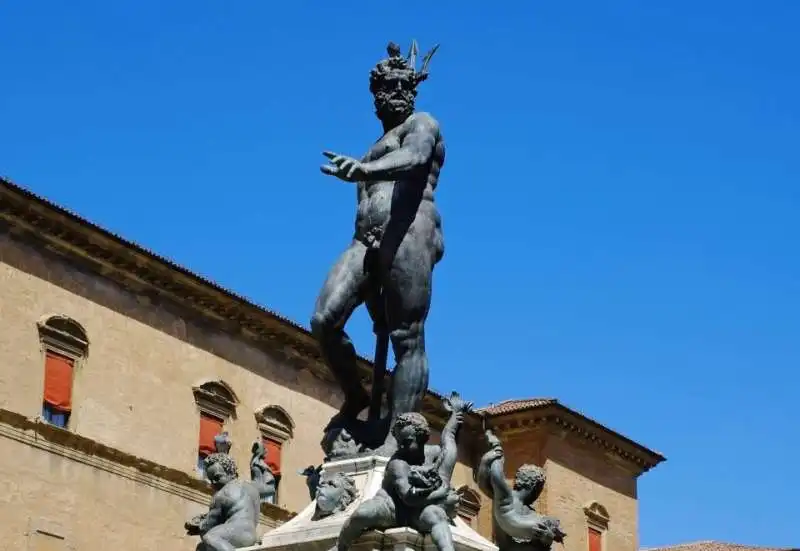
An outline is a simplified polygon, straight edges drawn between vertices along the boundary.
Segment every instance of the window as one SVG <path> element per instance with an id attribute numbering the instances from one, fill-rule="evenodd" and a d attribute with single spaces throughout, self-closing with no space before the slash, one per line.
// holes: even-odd
<path id="1" fill-rule="evenodd" d="M 481 506 L 481 499 L 478 493 L 474 490 L 465 485 L 459 488 L 456 492 L 461 496 L 457 508 L 457 515 L 470 525 L 473 521 L 476 518 Z"/>
<path id="2" fill-rule="evenodd" d="M 587 533 L 588 551 L 603 551 L 603 537 L 608 528 L 610 518 L 605 507 L 596 501 L 592 501 L 583 508 L 586 517 L 588 534 Z"/>
<path id="3" fill-rule="evenodd" d="M 205 383 L 193 389 L 200 417 L 196 468 L 201 477 L 205 478 L 204 461 L 207 456 L 216 451 L 215 437 L 223 432 L 225 424 L 229 419 L 235 418 L 237 400 L 232 390 L 224 383 L 219 381 Z"/>
<path id="4" fill-rule="evenodd" d="M 281 477 L 281 465 L 286 443 L 293 437 L 294 422 L 285 410 L 279 406 L 271 405 L 263 408 L 255 414 L 257 423 L 266 452 L 266 463 L 275 476 L 276 482 L 276 492 L 270 502 L 277 503 L 277 497 L 279 493 Z"/>
<path id="5" fill-rule="evenodd" d="M 88 339 L 82 326 L 75 321 L 63 315 L 47 316 L 37 324 L 44 357 L 44 377 L 42 407 L 42 419 L 48 423 L 63 428 L 68 429 L 73 408 L 73 387 L 76 370 L 88 355 Z"/>
<path id="6" fill-rule="evenodd" d="M 602 532 L 589 526 L 588 531 L 588 551 L 602 551 Z"/>
<path id="7" fill-rule="evenodd" d="M 280 481 L 282 476 L 281 469 L 281 465 L 282 443 L 271 438 L 262 435 L 262 440 L 267 454 L 266 457 L 266 463 L 275 478 L 275 483 L 276 493 L 266 499 L 268 503 L 276 503 L 276 499 Z"/>
<path id="8" fill-rule="evenodd" d="M 197 465 L 198 472 L 204 476 L 204 461 L 206 457 L 216 451 L 215 442 L 215 437 L 223 431 L 224 421 L 223 419 L 201 411 L 200 418 L 200 422 Z"/>

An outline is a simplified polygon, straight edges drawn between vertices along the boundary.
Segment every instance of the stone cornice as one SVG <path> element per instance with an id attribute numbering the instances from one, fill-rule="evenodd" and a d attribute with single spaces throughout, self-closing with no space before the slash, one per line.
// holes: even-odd
<path id="1" fill-rule="evenodd" d="M 633 471 L 638 475 L 642 474 L 666 460 L 664 456 L 641 445 L 609 429 L 587 417 L 557 402 L 554 401 L 526 409 L 492 417 L 488 424 L 500 434 L 511 434 L 522 431 L 530 431 L 538 427 L 543 427 L 551 430 L 564 431 L 622 459 L 631 466 Z"/>
<path id="2" fill-rule="evenodd" d="M 160 299 L 178 305 L 230 335 L 238 335 L 298 369 L 305 369 L 327 382 L 333 380 L 321 357 L 315 341 L 306 329 L 276 313 L 258 305 L 136 244 L 114 234 L 47 200 L 0 177 L 0 223 L 6 221 L 9 233 L 41 243 L 48 249 L 121 285 L 140 296 Z M 627 446 L 613 443 L 630 440 L 560 405 L 564 417 L 612 451 L 619 449 L 622 454 Z M 423 412 L 437 429 L 442 427 L 447 417 L 440 394 L 430 391 L 423 401 Z M 476 412 L 465 419 L 464 430 L 475 445 L 482 437 L 482 425 L 485 415 Z M 633 442 L 632 447 L 641 451 L 628 454 L 640 459 L 646 471 L 664 458 Z M 373 365 L 361 356 L 358 360 L 363 383 L 371 382 Z"/>
<path id="3" fill-rule="evenodd" d="M 30 446 L 154 488 L 203 505 L 207 505 L 213 490 L 207 482 L 192 477 L 188 474 L 118 450 L 72 432 L 50 425 L 37 419 L 29 419 L 19 414 L 0 408 L 0 436 L 14 440 Z M 274 505 L 264 503 L 262 507 L 262 524 L 274 526 L 290 520 L 294 514 Z"/>

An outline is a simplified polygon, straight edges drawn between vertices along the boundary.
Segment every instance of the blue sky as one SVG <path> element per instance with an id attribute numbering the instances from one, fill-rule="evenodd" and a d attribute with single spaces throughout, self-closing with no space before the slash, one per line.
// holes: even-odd
<path id="1" fill-rule="evenodd" d="M 428 335 L 433 388 L 459 391 L 482 404 L 515 397 L 550 396 L 667 455 L 669 461 L 640 479 L 641 544 L 645 547 L 705 538 L 786 547 L 799 544 L 792 512 L 800 485 L 790 464 L 797 462 L 800 416 L 795 408 L 800 356 L 800 155 L 799 3 L 788 0 L 765 2 L 494 2 L 380 3 L 267 2 L 43 1 L 4 2 L 0 9 L 0 121 L 0 173 L 63 205 L 305 325 L 327 269 L 351 237 L 355 200 L 352 186 L 318 173 L 324 149 L 360 156 L 378 135 L 367 85 L 368 70 L 383 56 L 386 42 L 418 39 L 422 50 L 441 42 L 417 105 L 439 118 L 449 147 L 438 196 L 444 219 L 447 254 L 437 268 Z M 371 329 L 363 312 L 349 326 L 360 350 L 371 356 Z"/>

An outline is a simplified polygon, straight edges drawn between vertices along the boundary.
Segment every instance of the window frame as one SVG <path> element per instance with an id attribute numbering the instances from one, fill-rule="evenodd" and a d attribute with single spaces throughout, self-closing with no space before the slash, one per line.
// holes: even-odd
<path id="1" fill-rule="evenodd" d="M 226 431 L 230 421 L 236 419 L 236 409 L 238 405 L 238 399 L 229 385 L 219 379 L 214 381 L 206 381 L 192 388 L 197 413 L 198 427 L 197 439 L 195 443 L 195 453 L 196 461 L 194 470 L 201 479 L 206 480 L 205 470 L 203 461 L 205 457 L 200 452 L 200 425 L 203 415 L 212 417 L 222 421 L 220 434 Z"/>
<path id="2" fill-rule="evenodd" d="M 606 547 L 606 537 L 610 521 L 610 517 L 607 510 L 603 505 L 596 501 L 591 501 L 584 506 L 583 509 L 586 519 L 587 551 L 604 551 Z M 595 531 L 598 535 L 600 549 L 596 550 L 591 549 L 591 533 Z"/>
<path id="3" fill-rule="evenodd" d="M 271 440 L 278 444 L 281 450 L 281 471 L 283 471 L 283 463 L 288 446 L 293 437 L 295 425 L 294 421 L 287 411 L 283 407 L 274 404 L 270 404 L 261 408 L 255 412 L 255 419 L 262 443 L 266 446 L 263 440 Z M 282 474 L 275 477 L 275 493 L 268 502 L 278 505 L 280 493 L 280 483 L 282 478 Z M 267 456 L 267 463 L 269 460 L 269 456 Z"/>
<path id="4" fill-rule="evenodd" d="M 464 484 L 456 491 L 461 495 L 456 510 L 458 516 L 471 526 L 477 518 L 482 506 L 482 500 L 480 494 L 474 489 Z"/>
<path id="5" fill-rule="evenodd" d="M 76 383 L 79 374 L 83 369 L 89 353 L 89 339 L 83 326 L 71 317 L 60 314 L 46 315 L 37 322 L 37 330 L 40 344 L 41 362 L 43 373 L 42 392 L 44 392 L 48 353 L 58 355 L 68 359 L 72 362 L 72 376 L 70 390 L 73 405 L 70 412 L 60 412 L 48 406 L 42 395 L 40 412 L 38 418 L 49 425 L 66 430 L 74 430 L 75 423 Z M 64 425 L 53 422 L 52 415 L 58 413 L 64 414 Z M 67 325 L 72 331 L 61 329 L 55 323 Z"/>

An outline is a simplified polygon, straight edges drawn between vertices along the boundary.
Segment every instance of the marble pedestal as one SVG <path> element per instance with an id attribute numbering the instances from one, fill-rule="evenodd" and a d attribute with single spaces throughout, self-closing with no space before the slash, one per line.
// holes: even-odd
<path id="1" fill-rule="evenodd" d="M 352 477 L 360 495 L 345 511 L 317 520 L 312 520 L 317 505 L 314 500 L 292 520 L 265 534 L 259 545 L 241 549 L 240 551 L 328 551 L 335 548 L 337 538 L 344 522 L 361 502 L 375 495 L 380 488 L 387 461 L 384 457 L 371 456 L 362 458 L 343 460 L 326 463 L 323 467 L 324 472 L 341 472 Z M 388 530 L 367 532 L 351 547 L 351 551 L 437 551 L 430 539 L 409 528 L 396 528 Z M 498 551 L 496 546 L 476 532 L 460 518 L 456 518 L 452 530 L 456 551 Z"/>

